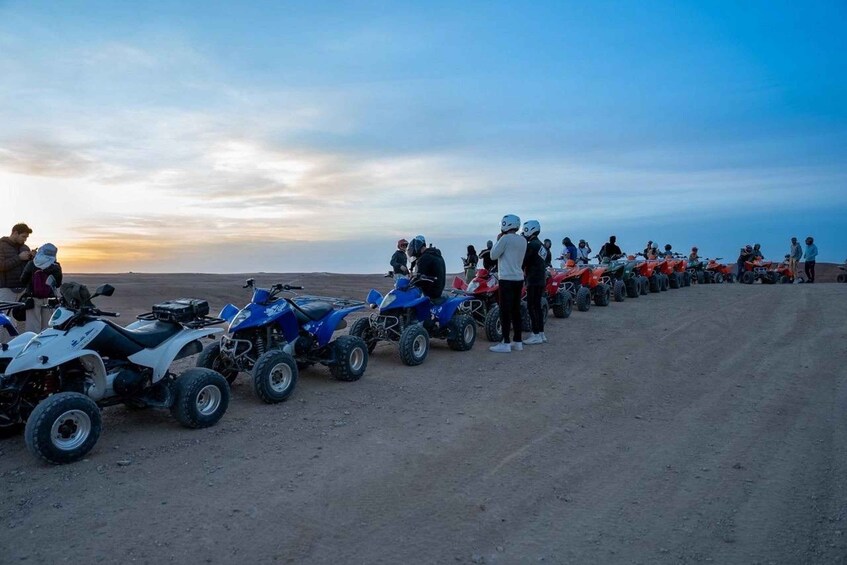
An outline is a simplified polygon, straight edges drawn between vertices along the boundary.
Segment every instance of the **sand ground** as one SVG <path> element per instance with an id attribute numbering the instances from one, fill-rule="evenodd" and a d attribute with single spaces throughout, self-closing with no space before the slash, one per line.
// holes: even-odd
<path id="1" fill-rule="evenodd" d="M 356 383 L 333 382 L 324 367 L 305 371 L 291 400 L 275 406 L 258 401 L 245 374 L 235 383 L 229 411 L 216 427 L 198 431 L 180 428 L 165 411 L 130 412 L 121 407 L 105 409 L 101 441 L 84 461 L 63 467 L 44 466 L 29 455 L 20 437 L 0 442 L 0 563 L 120 562 L 184 563 L 847 563 L 847 285 L 763 286 L 722 285 L 673 290 L 548 322 L 549 344 L 506 356 L 489 353 L 482 337 L 472 351 L 458 354 L 437 343 L 421 367 L 404 367 L 390 345 L 377 347 L 364 378 Z M 161 298 L 206 296 L 214 306 L 247 300 L 239 275 L 123 275 L 75 277 L 85 283 L 113 282 L 118 292 L 97 305 L 124 312 L 123 323 Z M 381 276 L 257 275 L 257 280 L 303 283 L 311 292 L 361 297 L 370 286 L 387 287 Z"/>

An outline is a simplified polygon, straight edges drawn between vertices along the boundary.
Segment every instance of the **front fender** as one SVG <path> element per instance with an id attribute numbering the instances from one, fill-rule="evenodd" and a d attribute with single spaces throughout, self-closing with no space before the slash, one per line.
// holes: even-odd
<path id="1" fill-rule="evenodd" d="M 437 317 L 440 326 L 444 327 L 452 318 L 459 306 L 464 302 L 470 299 L 470 297 L 464 296 L 452 298 L 434 309 L 434 313 Z"/>
<path id="2" fill-rule="evenodd" d="M 101 399 L 107 394 L 108 388 L 105 366 L 99 354 L 92 350 L 84 349 L 60 352 L 58 347 L 43 347 L 30 351 L 22 352 L 12 360 L 6 370 L 5 375 L 10 375 L 30 371 L 42 371 L 58 367 L 73 361 L 79 361 L 85 371 L 91 379 L 91 384 L 86 392 L 92 400 L 97 401 Z M 42 358 L 46 358 L 47 362 L 42 362 Z M 55 345 L 62 345 L 60 342 Z M 61 340 L 57 338 L 57 342 Z"/>
<path id="3" fill-rule="evenodd" d="M 239 311 L 239 310 L 236 306 L 230 303 L 225 306 L 220 312 L 218 317 L 224 320 L 229 324 Z"/>
<path id="4" fill-rule="evenodd" d="M 0 358 L 5 358 L 10 359 L 16 356 L 31 339 L 37 335 L 35 332 L 26 332 L 22 334 L 17 335 L 0 347 Z"/>
<path id="5" fill-rule="evenodd" d="M 223 333 L 223 328 L 206 327 L 199 329 L 186 329 L 168 339 L 157 347 L 152 349 L 144 349 L 128 358 L 132 362 L 141 366 L 152 368 L 153 372 L 152 382 L 156 383 L 166 376 L 173 361 L 188 354 L 196 348 L 194 342 L 204 338 Z M 187 346 L 189 352 L 184 351 Z"/>

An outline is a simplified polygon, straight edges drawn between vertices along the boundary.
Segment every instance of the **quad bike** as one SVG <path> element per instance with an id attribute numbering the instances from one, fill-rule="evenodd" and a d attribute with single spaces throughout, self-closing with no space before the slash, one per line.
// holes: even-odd
<path id="1" fill-rule="evenodd" d="M 679 280 L 676 275 L 675 266 L 676 262 L 672 259 L 666 257 L 664 258 L 657 259 L 657 263 L 656 270 L 663 275 L 664 281 L 664 287 L 660 290 L 679 289 Z"/>
<path id="2" fill-rule="evenodd" d="M 0 432 L 9 435 L 25 424 L 25 444 L 34 455 L 49 463 L 69 463 L 81 459 L 94 447 L 101 433 L 101 407 L 119 404 L 134 408 L 154 407 L 167 408 L 178 422 L 189 428 L 202 428 L 214 425 L 226 412 L 230 396 L 229 385 L 220 373 L 206 368 L 191 368 L 177 376 L 170 371 L 173 361 L 202 352 L 201 340 L 224 330 L 208 327 L 222 323 L 221 319 L 208 317 L 208 302 L 184 298 L 159 304 L 125 328 L 106 319 L 119 314 L 98 310 L 90 300 L 99 296 L 111 296 L 115 288 L 104 284 L 91 296 L 83 285 L 62 284 L 62 302 L 50 319 L 50 328 L 32 337 L 22 346 L 18 343 L 4 344 L 0 350 Z"/>
<path id="3" fill-rule="evenodd" d="M 372 351 L 378 341 L 387 341 L 397 344 L 401 361 L 408 366 L 416 366 L 424 362 L 429 350 L 429 342 L 431 338 L 446 340 L 449 347 L 456 351 L 467 351 L 472 348 L 476 338 L 476 323 L 473 317 L 459 307 L 472 299 L 466 295 L 452 296 L 448 294 L 433 300 L 426 296 L 417 285 L 421 282 L 433 280 L 421 275 L 415 275 L 410 279 L 403 277 L 398 278 L 393 289 L 384 296 L 373 288 L 367 296 L 366 303 L 377 311 L 370 316 L 357 320 L 350 329 L 350 335 L 360 337 L 367 343 L 368 348 Z"/>
<path id="4" fill-rule="evenodd" d="M 662 268 L 667 268 L 667 262 L 663 260 L 649 259 L 638 263 L 637 267 L 641 275 L 647 279 L 649 291 L 654 293 L 658 293 L 662 291 L 666 291 L 669 287 L 669 277 L 666 273 L 662 272 Z M 640 253 L 638 255 L 644 257 L 644 254 Z M 642 295 L 647 293 L 642 291 Z"/>
<path id="5" fill-rule="evenodd" d="M 484 329 L 487 341 L 499 343 L 502 339 L 502 327 L 500 319 L 499 296 L 499 281 L 496 274 L 480 268 L 472 281 L 468 284 L 460 277 L 454 277 L 451 293 L 458 296 L 467 296 L 471 299 L 460 305 L 459 311 L 472 317 L 478 326 Z M 522 330 L 531 332 L 531 323 L 526 302 L 526 288 L 522 292 L 521 314 L 522 318 Z M 547 298 L 542 298 L 542 315 L 545 322 L 548 315 L 549 305 Z"/>
<path id="6" fill-rule="evenodd" d="M 695 260 L 689 260 L 687 264 L 687 271 L 690 283 L 695 282 L 699 284 L 704 284 L 709 282 L 709 274 L 707 271 L 707 259 L 697 259 Z"/>
<path id="7" fill-rule="evenodd" d="M 564 287 L 571 297 L 578 310 L 584 312 L 589 310 L 592 299 L 597 306 L 608 306 L 611 299 L 611 287 L 601 280 L 606 270 L 606 266 L 573 265 L 563 271 L 559 284 L 560 288 Z M 553 272 L 562 272 L 555 270 Z"/>
<path id="8" fill-rule="evenodd" d="M 620 258 L 605 262 L 606 270 L 602 278 L 603 282 L 611 287 L 612 296 L 616 302 L 623 302 L 627 297 L 632 298 L 637 298 L 640 294 L 640 285 L 641 283 L 635 270 L 637 264 L 634 260 L 627 258 Z"/>
<path id="9" fill-rule="evenodd" d="M 842 272 L 838 274 L 836 278 L 837 282 L 842 283 L 847 283 L 847 262 L 846 260 L 844 265 L 842 265 L 838 266 L 839 270 L 843 271 Z"/>
<path id="10" fill-rule="evenodd" d="M 770 272 L 770 277 L 774 283 L 787 284 L 792 284 L 794 281 L 794 274 L 788 264 L 788 258 L 784 262 L 774 265 L 774 268 Z"/>
<path id="11" fill-rule="evenodd" d="M 740 281 L 745 284 L 752 284 L 759 280 L 764 284 L 773 284 L 778 281 L 774 276 L 772 270 L 773 262 L 759 259 L 751 261 L 744 262 L 744 270 L 741 274 Z"/>
<path id="12" fill-rule="evenodd" d="M 573 307 L 573 298 L 571 294 L 567 289 L 564 281 L 567 271 L 550 269 L 546 287 L 547 294 L 546 299 L 556 318 L 566 318 L 570 317 Z"/>
<path id="13" fill-rule="evenodd" d="M 368 347 L 360 337 L 344 335 L 332 340 L 334 331 L 346 327 L 345 317 L 350 313 L 364 308 L 364 302 L 328 297 L 308 296 L 280 297 L 282 293 L 303 289 L 299 286 L 275 284 L 268 288 L 257 288 L 253 278 L 247 280 L 243 288 L 253 289 L 250 303 L 240 310 L 232 304 L 225 305 L 219 316 L 229 323 L 228 334 L 221 337 L 220 341 L 206 347 L 197 360 L 197 366 L 210 368 L 220 372 L 231 384 L 241 372 L 252 372 L 253 386 L 258 398 L 267 403 L 276 403 L 286 400 L 294 390 L 301 370 L 315 364 L 327 365 L 333 378 L 344 381 L 356 381 L 364 374 L 368 361 Z"/>
<path id="14" fill-rule="evenodd" d="M 718 284 L 723 282 L 730 283 L 735 283 L 735 277 L 732 266 L 718 262 L 723 258 L 718 257 L 713 259 L 706 259 L 707 262 L 704 271 L 705 282 Z"/>
<path id="15" fill-rule="evenodd" d="M 675 254 L 673 264 L 674 271 L 670 278 L 670 283 L 672 287 L 675 283 L 677 288 L 690 287 L 692 279 L 691 275 L 688 271 L 688 259 L 683 255 L 679 254 Z"/>

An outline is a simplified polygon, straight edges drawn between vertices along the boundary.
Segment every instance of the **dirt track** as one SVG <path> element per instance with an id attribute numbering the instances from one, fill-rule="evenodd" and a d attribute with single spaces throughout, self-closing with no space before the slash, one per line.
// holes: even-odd
<path id="1" fill-rule="evenodd" d="M 278 406 L 258 402 L 245 375 L 235 384 L 229 412 L 217 427 L 198 431 L 182 429 L 163 411 L 129 412 L 119 406 L 105 411 L 103 437 L 86 461 L 52 468 L 35 462 L 18 437 L 0 444 L 0 562 L 266 563 L 276 561 L 306 563 L 847 563 L 847 285 L 760 286 L 725 285 L 673 290 L 548 322 L 549 344 L 504 356 L 490 353 L 483 338 L 470 353 L 455 353 L 439 343 L 422 367 L 403 367 L 391 346 L 379 346 L 362 381 L 353 383 L 334 382 L 323 367 L 304 372 L 292 399 Z M 243 295 L 231 286 L 240 276 L 167 280 L 154 292 L 157 299 L 185 294 L 210 296 L 218 307 L 227 295 L 243 303 Z M 99 303 L 135 314 L 151 302 L 137 276 L 113 281 L 119 289 L 112 301 Z M 343 284 L 350 296 L 361 296 L 370 284 L 385 286 L 385 278 L 313 276 L 299 278 L 320 293 Z"/>

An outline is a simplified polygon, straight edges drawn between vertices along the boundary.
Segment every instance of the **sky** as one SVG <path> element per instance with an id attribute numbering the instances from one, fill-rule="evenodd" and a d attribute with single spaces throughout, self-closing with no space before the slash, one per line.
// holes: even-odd
<path id="1" fill-rule="evenodd" d="M 847 3 L 835 2 L 566 1 L 288 2 L 127 2 L 0 0 L 0 231 L 22 220 L 33 228 L 31 244 L 56 243 L 65 272 L 382 272 L 399 238 L 421 234 L 443 251 L 449 271 L 459 271 L 467 243 L 480 248 L 497 234 L 502 214 L 541 221 L 543 238 L 586 238 L 596 250 L 613 233 L 625 251 L 640 251 L 649 238 L 684 252 L 697 245 L 702 255 L 734 260 L 741 245 L 758 242 L 771 259 L 787 254 L 790 236 L 815 236 L 822 261 L 844 261 L 847 252 Z"/>

